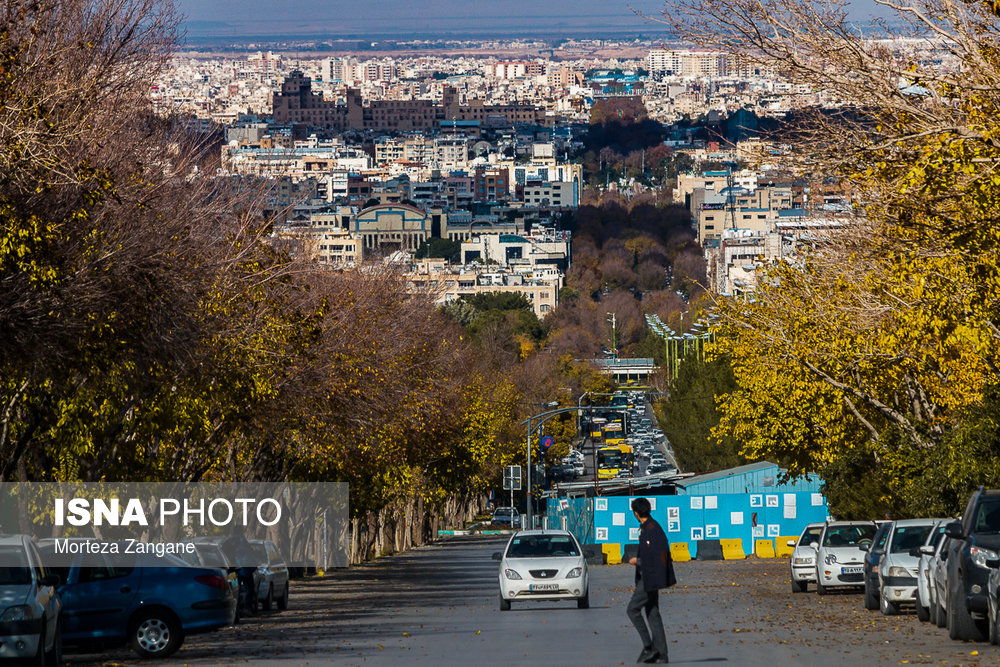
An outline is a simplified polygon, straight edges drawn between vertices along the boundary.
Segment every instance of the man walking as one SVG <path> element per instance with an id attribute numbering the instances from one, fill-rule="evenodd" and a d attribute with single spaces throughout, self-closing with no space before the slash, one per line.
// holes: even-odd
<path id="1" fill-rule="evenodd" d="M 629 563 L 636 565 L 635 582 L 635 591 L 627 607 L 627 614 L 636 628 L 644 645 L 637 662 L 654 663 L 668 663 L 668 652 L 664 628 L 658 606 L 658 590 L 675 585 L 676 581 L 668 541 L 660 525 L 650 516 L 651 504 L 646 498 L 636 498 L 631 505 L 633 512 L 640 525 L 638 556 L 630 558 Z M 642 613 L 644 609 L 646 616 L 644 620 Z"/>

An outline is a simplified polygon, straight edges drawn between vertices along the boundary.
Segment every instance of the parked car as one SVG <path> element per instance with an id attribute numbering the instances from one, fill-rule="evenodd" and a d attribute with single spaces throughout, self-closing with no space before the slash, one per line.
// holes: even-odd
<path id="1" fill-rule="evenodd" d="M 61 648 L 61 626 L 62 600 L 56 588 L 60 582 L 58 575 L 47 570 L 30 536 L 22 535 L 0 535 L 0 660 L 15 659 L 30 660 L 37 665 L 60 665 L 62 661 Z"/>
<path id="2" fill-rule="evenodd" d="M 878 565 L 885 549 L 885 545 L 891 529 L 891 522 L 883 522 L 878 528 L 870 546 L 862 549 L 865 551 L 864 562 L 864 607 L 869 610 L 875 610 L 879 608 L 879 594 Z"/>
<path id="3" fill-rule="evenodd" d="M 987 631 L 987 589 L 990 570 L 986 561 L 997 557 L 1000 549 L 1000 490 L 988 490 L 981 488 L 972 495 L 960 520 L 946 524 L 945 531 L 949 538 L 946 583 L 946 621 L 949 637 L 953 639 L 983 641 Z"/>
<path id="4" fill-rule="evenodd" d="M 917 591 L 917 573 L 920 557 L 919 549 L 940 520 L 934 519 L 911 519 L 892 522 L 884 552 L 878 566 L 879 592 L 879 608 L 883 615 L 896 615 L 902 604 L 916 603 Z"/>
<path id="5" fill-rule="evenodd" d="M 259 565 L 257 569 L 261 576 L 258 586 L 258 599 L 263 610 L 268 611 L 276 604 L 278 611 L 287 609 L 289 593 L 289 574 L 286 562 L 279 552 L 275 544 L 270 540 L 249 540 Z"/>
<path id="6" fill-rule="evenodd" d="M 497 507 L 494 511 L 490 522 L 495 525 L 513 527 L 520 526 L 520 515 L 517 509 L 513 507 Z"/>
<path id="7" fill-rule="evenodd" d="M 932 602 L 931 611 L 931 621 L 940 628 L 946 627 L 947 599 L 947 584 L 946 580 L 947 574 L 947 558 L 950 539 L 946 534 L 939 544 L 929 564 L 930 597 Z"/>
<path id="8" fill-rule="evenodd" d="M 498 576 L 500 592 L 500 607 L 502 611 L 510 610 L 513 600 L 576 600 L 579 609 L 589 609 L 589 578 L 587 560 L 590 554 L 584 552 L 574 536 L 567 531 L 555 530 L 525 530 L 512 535 L 503 552 L 495 552 L 492 559 L 500 561 Z"/>
<path id="9" fill-rule="evenodd" d="M 817 593 L 824 596 L 830 587 L 862 587 L 864 582 L 863 561 L 864 552 L 861 547 L 871 544 L 877 528 L 874 522 L 835 521 L 826 523 L 817 546 Z"/>
<path id="10" fill-rule="evenodd" d="M 235 597 L 239 600 L 241 594 L 238 570 L 229 560 L 223 550 L 220 538 L 197 538 L 190 541 L 194 544 L 194 552 L 181 554 L 178 556 L 190 565 L 197 567 L 215 568 L 221 570 L 229 583 Z M 238 623 L 243 605 L 237 604 L 237 610 L 233 622 Z"/>
<path id="11" fill-rule="evenodd" d="M 127 644 L 141 657 L 162 658 L 179 650 L 186 636 L 210 631 L 233 624 L 237 602 L 228 581 L 219 569 L 194 567 L 171 555 L 127 554 L 123 543 L 119 554 L 89 553 L 75 554 L 70 565 L 55 568 L 63 582 L 58 589 L 63 602 L 62 638 L 65 646 L 87 649 Z M 39 545 L 44 559 L 50 558 L 54 551 L 54 540 L 43 540 Z"/>
<path id="12" fill-rule="evenodd" d="M 824 524 L 820 523 L 812 523 L 807 525 L 797 541 L 793 540 L 788 541 L 787 546 L 794 547 L 790 562 L 792 593 L 807 592 L 809 582 L 816 583 L 816 550 L 812 545 L 818 541 L 822 532 Z"/>
<path id="13" fill-rule="evenodd" d="M 997 598 L 1000 593 L 1000 557 L 987 559 L 987 564 L 991 569 L 987 587 L 987 612 L 988 635 L 990 643 L 995 645 L 1000 643 L 1000 599 Z"/>
<path id="14" fill-rule="evenodd" d="M 947 521 L 942 520 L 937 522 L 933 530 L 929 532 L 924 544 L 919 547 L 920 559 L 918 563 L 917 613 L 918 619 L 925 622 L 934 620 L 935 599 L 933 595 L 934 588 L 932 567 L 934 562 L 934 556 L 941 542 L 945 539 L 944 530 Z"/>

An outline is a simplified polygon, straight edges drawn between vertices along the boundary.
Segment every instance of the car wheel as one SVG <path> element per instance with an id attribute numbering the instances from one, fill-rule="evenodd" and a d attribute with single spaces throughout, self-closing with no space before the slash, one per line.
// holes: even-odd
<path id="1" fill-rule="evenodd" d="M 42 664 L 52 667 L 59 667 L 62 663 L 61 623 L 58 619 L 55 626 L 52 648 L 44 653 L 44 661 Z M 44 632 L 41 636 L 44 637 Z"/>
<path id="2" fill-rule="evenodd" d="M 946 620 L 949 637 L 955 640 L 968 641 L 983 641 L 983 636 L 981 630 L 964 604 L 960 591 L 956 591 L 950 598 L 948 607 Z"/>
<path id="3" fill-rule="evenodd" d="M 132 650 L 140 656 L 146 658 L 163 658 L 173 653 L 179 649 L 183 640 L 181 627 L 175 616 L 170 612 L 164 609 L 154 609 L 140 612 L 134 617 L 130 625 L 129 642 Z"/>
<path id="4" fill-rule="evenodd" d="M 266 611 L 270 611 L 272 607 L 273 601 L 273 584 L 269 586 L 267 595 L 261 602 L 261 606 L 262 610 Z"/>
<path id="5" fill-rule="evenodd" d="M 286 610 L 288 605 L 289 589 L 289 585 L 287 582 L 282 597 L 278 598 L 276 603 L 278 610 Z"/>
<path id="6" fill-rule="evenodd" d="M 827 595 L 828 589 L 821 582 L 817 582 L 817 587 L 816 591 L 818 595 L 823 596 Z"/>
<path id="7" fill-rule="evenodd" d="M 791 581 L 791 588 L 793 593 L 802 593 L 808 591 L 808 581 L 798 581 L 793 578 Z"/>
<path id="8" fill-rule="evenodd" d="M 864 588 L 864 607 L 868 610 L 875 610 L 879 609 L 879 597 L 873 589 L 866 577 Z"/>
<path id="9" fill-rule="evenodd" d="M 511 609 L 511 602 L 508 600 L 501 597 L 500 600 L 500 611 L 507 611 Z"/>
<path id="10" fill-rule="evenodd" d="M 887 593 L 884 589 L 880 595 L 880 610 L 883 616 L 891 616 L 899 614 L 899 608 L 898 604 L 891 601 L 887 598 Z"/>
<path id="11" fill-rule="evenodd" d="M 934 620 L 935 624 L 938 628 L 946 628 L 946 611 L 940 603 L 935 604 L 935 616 Z"/>
<path id="12" fill-rule="evenodd" d="M 995 645 L 1000 641 L 1000 632 L 998 632 L 997 623 L 997 614 L 995 608 L 995 603 L 991 600 L 988 604 L 988 615 L 987 619 L 988 623 L 988 632 L 990 644 Z"/>
<path id="13" fill-rule="evenodd" d="M 589 589 L 583 597 L 577 599 L 577 603 L 578 609 L 589 609 L 590 606 L 589 601 Z"/>
<path id="14" fill-rule="evenodd" d="M 929 607 L 921 605 L 918 600 L 916 607 L 916 614 L 919 621 L 924 622 L 928 622 L 930 619 L 930 611 Z"/>

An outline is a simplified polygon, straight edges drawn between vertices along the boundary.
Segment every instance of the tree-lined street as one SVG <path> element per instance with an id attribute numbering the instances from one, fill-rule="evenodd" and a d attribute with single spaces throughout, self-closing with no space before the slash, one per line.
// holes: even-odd
<path id="1" fill-rule="evenodd" d="M 631 592 L 633 569 L 628 566 L 596 566 L 591 569 L 591 609 L 579 611 L 573 603 L 515 603 L 509 612 L 499 611 L 495 562 L 489 556 L 502 548 L 507 538 L 454 538 L 404 554 L 326 576 L 293 582 L 288 612 L 268 614 L 213 634 L 192 638 L 170 664 L 339 665 L 512 665 L 632 665 L 641 648 L 623 609 Z M 953 642 L 941 631 L 921 626 L 912 613 L 889 618 L 863 610 L 860 594 L 790 594 L 786 559 L 677 563 L 678 586 L 664 594 L 661 603 L 673 664 L 792 665 L 898 664 L 989 665 L 1000 661 L 1000 651 L 994 646 Z M 78 666 L 99 658 L 105 665 L 140 662 L 124 650 L 112 654 L 72 656 Z"/>

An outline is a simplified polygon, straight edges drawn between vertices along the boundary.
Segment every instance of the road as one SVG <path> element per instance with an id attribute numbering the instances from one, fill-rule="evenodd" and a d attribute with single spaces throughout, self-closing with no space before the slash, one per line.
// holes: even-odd
<path id="1" fill-rule="evenodd" d="M 624 615 L 624 606 L 631 592 L 633 570 L 628 566 L 600 566 L 591 568 L 591 609 L 578 611 L 573 603 L 515 602 L 512 611 L 499 612 L 495 563 L 489 556 L 503 547 L 503 538 L 469 537 L 453 539 L 323 577 L 292 582 L 289 611 L 265 614 L 224 631 L 190 638 L 167 665 L 503 665 L 585 666 L 632 664 L 640 651 L 636 634 Z M 944 631 L 919 622 L 912 613 L 889 618 L 864 610 L 859 593 L 818 595 L 790 593 L 786 560 L 676 563 L 679 585 L 662 596 L 661 605 L 667 626 L 672 664 L 722 663 L 737 666 L 822 666 L 893 664 L 988 665 L 1000 663 L 1000 650 L 989 645 L 949 641 Z M 69 657 L 72 664 L 137 664 L 141 662 L 125 650 L 99 655 Z"/>

